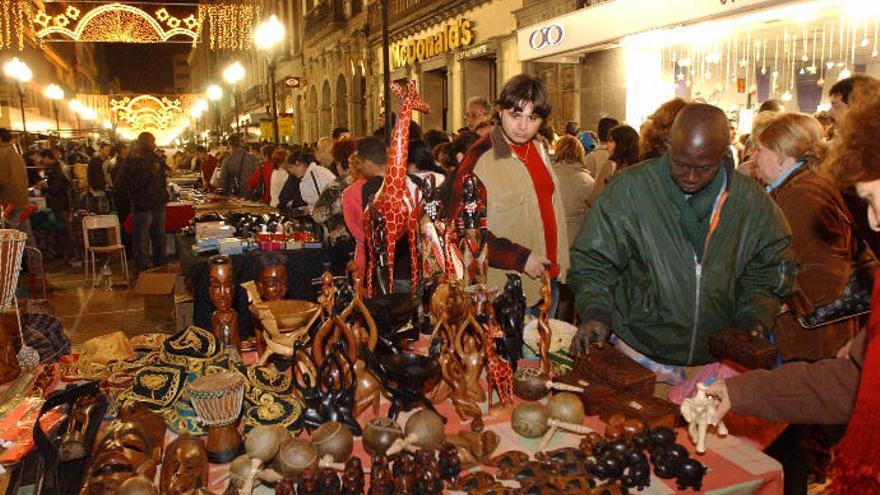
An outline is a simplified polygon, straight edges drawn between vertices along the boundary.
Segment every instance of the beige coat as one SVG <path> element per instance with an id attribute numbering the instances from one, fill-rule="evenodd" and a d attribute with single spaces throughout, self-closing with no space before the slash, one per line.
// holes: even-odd
<path id="1" fill-rule="evenodd" d="M 603 144 L 600 144 L 591 152 L 585 157 L 585 167 L 594 179 L 597 178 L 601 170 L 606 167 L 609 160 L 609 155 L 607 145 Z"/>
<path id="2" fill-rule="evenodd" d="M 558 179 L 566 220 L 569 245 L 573 244 L 574 240 L 585 220 L 589 209 L 588 199 L 594 186 L 594 180 L 581 164 L 577 162 L 555 162 L 552 168 Z"/>
<path id="3" fill-rule="evenodd" d="M 525 166 L 511 151 L 504 139 L 499 125 L 490 134 L 491 148 L 480 156 L 474 167 L 474 172 L 486 188 L 487 200 L 487 228 L 497 237 L 503 237 L 530 250 L 539 255 L 546 256 L 546 248 L 538 200 L 529 174 Z M 560 267 L 560 281 L 564 281 L 570 265 L 564 208 L 558 179 L 549 165 L 549 157 L 543 145 L 535 141 L 554 183 L 552 199 L 557 227 L 557 261 Z M 523 290 L 528 302 L 533 304 L 540 300 L 541 281 L 523 275 Z M 503 288 L 506 282 L 505 270 L 489 268 L 488 284 Z"/>

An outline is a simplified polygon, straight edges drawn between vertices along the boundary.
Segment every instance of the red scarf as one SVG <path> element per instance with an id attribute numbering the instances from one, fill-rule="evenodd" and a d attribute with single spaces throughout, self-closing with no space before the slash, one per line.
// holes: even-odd
<path id="1" fill-rule="evenodd" d="M 880 429 L 877 425 L 877 420 L 880 416 L 880 340 L 874 337 L 880 328 L 880 277 L 876 277 L 872 295 L 871 315 L 867 330 L 868 343 L 864 358 L 856 402 L 844 438 L 838 446 L 831 470 L 832 481 L 831 490 L 834 494 L 880 495 Z"/>

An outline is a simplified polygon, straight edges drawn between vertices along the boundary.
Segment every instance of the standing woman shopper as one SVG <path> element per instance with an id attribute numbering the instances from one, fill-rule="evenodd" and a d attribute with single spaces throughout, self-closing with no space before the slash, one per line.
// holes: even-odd
<path id="1" fill-rule="evenodd" d="M 639 161 L 639 154 L 640 138 L 638 132 L 633 128 L 627 125 L 618 125 L 610 130 L 608 134 L 607 148 L 609 164 L 600 170 L 589 199 L 589 204 L 592 205 L 604 189 L 611 177 Z"/>
<path id="2" fill-rule="evenodd" d="M 594 186 L 594 180 L 585 167 L 585 154 L 583 146 L 577 138 L 569 135 L 564 135 L 557 140 L 555 160 L 552 168 L 559 182 L 562 201 L 566 222 L 569 244 L 573 242 L 585 220 L 589 209 L 588 199 Z"/>
<path id="3" fill-rule="evenodd" d="M 721 420 L 728 411 L 776 422 L 802 424 L 847 425 L 843 440 L 835 447 L 830 474 L 831 483 L 825 492 L 835 495 L 880 495 L 880 431 L 875 424 L 880 412 L 880 317 L 880 279 L 875 279 L 870 318 L 867 327 L 837 353 L 837 357 L 810 363 L 789 363 L 771 371 L 757 370 L 714 382 L 707 392 L 719 402 L 715 420 Z M 838 188 L 854 191 L 868 205 L 867 222 L 873 230 L 880 231 L 880 143 L 880 98 L 871 98 L 854 107 L 842 121 L 828 161 L 830 176 Z"/>
<path id="4" fill-rule="evenodd" d="M 272 154 L 272 171 L 270 177 L 269 184 L 270 198 L 269 205 L 277 208 L 281 192 L 289 176 L 289 174 L 284 166 L 286 160 L 288 156 L 288 152 L 283 149 L 277 149 Z"/>
<path id="5" fill-rule="evenodd" d="M 772 198 L 783 212 L 792 230 L 792 247 L 796 260 L 801 268 L 797 274 L 797 289 L 788 303 L 789 311 L 779 315 L 773 327 L 784 360 L 814 360 L 831 357 L 858 331 L 858 317 L 806 329 L 799 322 L 799 318 L 808 317 L 817 308 L 834 303 L 843 294 L 851 275 L 853 258 L 858 249 L 853 233 L 853 221 L 840 194 L 830 181 L 817 173 L 814 167 L 824 159 L 826 149 L 821 124 L 810 115 L 795 113 L 783 113 L 766 122 L 754 130 L 756 172 Z"/>
<path id="6" fill-rule="evenodd" d="M 257 191 L 261 189 L 260 202 L 270 205 L 271 197 L 271 177 L 273 170 L 273 165 L 272 156 L 275 150 L 274 146 L 270 145 L 264 145 L 261 149 L 261 155 L 263 160 L 259 166 L 248 179 L 247 184 L 252 191 Z"/>

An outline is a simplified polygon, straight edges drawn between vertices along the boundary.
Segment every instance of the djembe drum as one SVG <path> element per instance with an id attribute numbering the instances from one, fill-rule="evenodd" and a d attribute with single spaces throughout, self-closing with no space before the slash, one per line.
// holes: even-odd
<path id="1" fill-rule="evenodd" d="M 0 314 L 5 314 L 0 320 L 0 340 L 3 344 L 4 352 L 0 353 L 0 383 L 4 383 L 13 379 L 18 375 L 21 367 L 32 367 L 39 364 L 40 358 L 38 352 L 34 349 L 25 345 L 21 329 L 21 323 L 17 299 L 15 294 L 24 250 L 27 236 L 24 232 L 13 229 L 0 229 Z M 13 351 L 20 346 L 13 360 Z"/>
<path id="2" fill-rule="evenodd" d="M 197 378 L 188 388 L 189 397 L 194 410 L 208 430 L 208 437 L 206 449 L 209 461 L 213 463 L 228 463 L 244 452 L 244 442 L 237 428 L 243 405 L 244 385 L 242 377 L 235 372 L 227 371 L 216 374 Z"/>

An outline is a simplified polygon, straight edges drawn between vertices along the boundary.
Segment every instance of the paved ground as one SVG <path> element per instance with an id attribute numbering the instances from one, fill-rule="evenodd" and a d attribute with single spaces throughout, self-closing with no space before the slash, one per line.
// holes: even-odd
<path id="1" fill-rule="evenodd" d="M 92 282 L 86 282 L 82 267 L 63 266 L 59 261 L 50 260 L 48 268 L 48 299 L 55 316 L 60 319 L 75 349 L 90 338 L 119 330 L 130 336 L 155 331 L 170 332 L 173 324 L 171 320 L 149 318 L 143 313 L 143 297 L 134 293 L 130 288 L 126 288 L 118 266 L 113 266 L 112 289 L 90 287 Z M 27 285 L 26 275 L 22 275 L 20 285 Z"/>

